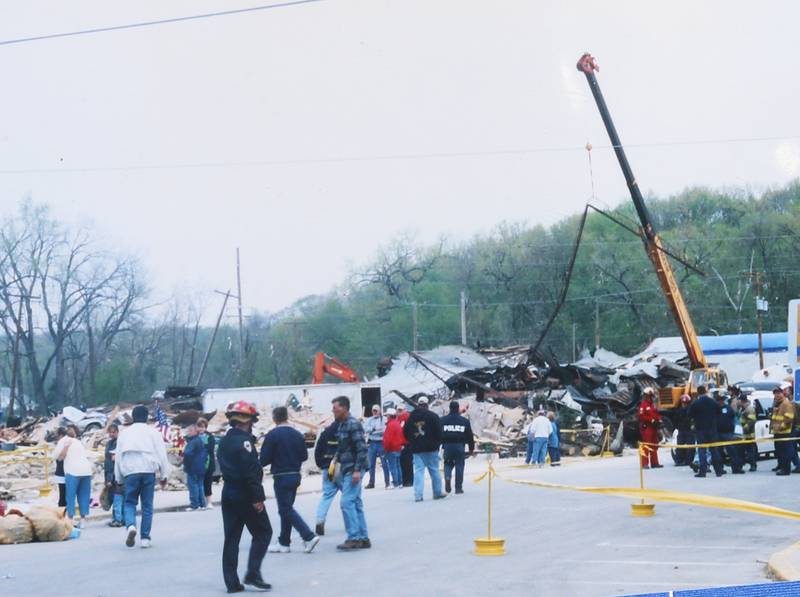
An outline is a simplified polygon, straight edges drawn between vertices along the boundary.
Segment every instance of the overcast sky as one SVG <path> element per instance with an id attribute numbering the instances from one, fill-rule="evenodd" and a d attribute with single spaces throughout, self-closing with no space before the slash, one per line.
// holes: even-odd
<path id="1" fill-rule="evenodd" d="M 591 141 L 597 201 L 611 205 L 630 200 L 583 75 L 573 65 L 584 50 L 594 53 L 600 65 L 599 80 L 641 188 L 662 197 L 696 184 L 758 190 L 783 184 L 800 174 L 799 80 L 795 68 L 800 3 L 792 1 L 551 2 L 527 0 L 328 0 L 321 2 L 203 20 L 11 45 L 0 45 L 0 213 L 12 212 L 22 197 L 49 204 L 60 218 L 93 224 L 106 243 L 141 256 L 158 297 L 188 288 L 214 305 L 213 289 L 235 288 L 235 248 L 241 247 L 245 307 L 274 311 L 309 293 L 324 293 L 343 280 L 349 269 L 370 259 L 378 246 L 402 232 L 413 231 L 423 243 L 443 235 L 456 240 L 487 232 L 502 220 L 549 224 L 580 210 L 592 193 L 585 144 Z M 252 6 L 260 0 L 140 2 L 30 0 L 0 3 L 0 40 Z"/>

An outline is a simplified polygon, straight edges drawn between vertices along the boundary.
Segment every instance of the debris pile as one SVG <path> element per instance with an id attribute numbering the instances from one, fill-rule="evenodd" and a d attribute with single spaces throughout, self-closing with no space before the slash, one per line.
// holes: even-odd
<path id="1" fill-rule="evenodd" d="M 26 543 L 34 541 L 62 541 L 69 538 L 73 529 L 73 521 L 65 516 L 65 508 L 38 505 L 31 508 L 24 515 L 20 510 L 12 509 L 0 518 L 0 544 L 13 544 Z"/>

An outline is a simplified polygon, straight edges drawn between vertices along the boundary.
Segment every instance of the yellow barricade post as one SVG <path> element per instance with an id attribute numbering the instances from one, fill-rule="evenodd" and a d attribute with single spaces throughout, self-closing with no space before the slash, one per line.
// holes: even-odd
<path id="1" fill-rule="evenodd" d="M 655 505 L 646 503 L 643 496 L 639 504 L 631 504 L 632 516 L 645 517 L 653 516 Z M 643 474 L 643 458 L 647 450 L 653 449 L 650 446 L 640 443 L 639 448 L 639 456 L 638 454 L 639 467 L 640 489 L 644 491 Z"/>
<path id="2" fill-rule="evenodd" d="M 50 463 L 49 452 L 50 449 L 49 445 L 45 445 L 44 450 L 44 456 L 43 458 L 44 464 L 45 484 L 39 490 L 40 496 L 45 497 L 49 496 L 52 490 L 49 478 L 49 467 Z"/>
<path id="3" fill-rule="evenodd" d="M 615 455 L 610 449 L 610 425 L 607 425 L 604 430 L 605 432 L 605 439 L 602 446 L 601 455 L 603 457 L 611 457 Z"/>
<path id="4" fill-rule="evenodd" d="M 504 542 L 506 541 L 502 538 L 492 537 L 492 482 L 493 478 L 496 474 L 492 465 L 491 456 L 489 456 L 487 473 L 476 479 L 476 483 L 481 481 L 484 477 L 488 476 L 488 522 L 487 537 L 474 538 L 475 546 L 475 555 L 486 556 L 498 556 L 505 555 Z"/>

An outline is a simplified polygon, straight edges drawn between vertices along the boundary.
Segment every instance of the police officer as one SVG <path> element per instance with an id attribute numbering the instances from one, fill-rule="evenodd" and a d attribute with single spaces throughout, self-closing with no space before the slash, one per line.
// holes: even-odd
<path id="1" fill-rule="evenodd" d="M 242 592 L 246 589 L 239 581 L 237 570 L 240 538 L 245 524 L 252 537 L 247 569 L 243 582 L 259 589 L 270 590 L 272 586 L 263 580 L 261 573 L 261 563 L 271 541 L 272 529 L 264 504 L 265 495 L 262 483 L 263 474 L 255 444 L 256 440 L 252 433 L 252 426 L 258 419 L 255 405 L 244 401 L 239 401 L 228 406 L 226 414 L 231 427 L 220 443 L 217 456 L 224 481 L 221 503 L 225 537 L 223 552 L 223 574 L 228 593 Z"/>
<path id="2" fill-rule="evenodd" d="M 691 401 L 691 395 L 685 394 L 680 397 L 680 406 L 675 412 L 673 416 L 673 422 L 678 433 L 677 439 L 678 446 L 693 445 L 695 442 L 694 432 L 692 428 L 692 422 L 689 413 L 689 408 Z M 676 466 L 687 466 L 691 464 L 694 458 L 694 448 L 676 449 Z"/>
<path id="3" fill-rule="evenodd" d="M 444 461 L 445 493 L 451 493 L 451 475 L 455 467 L 455 494 L 463 494 L 463 482 L 465 458 L 465 444 L 469 444 L 469 454 L 474 453 L 474 439 L 469 420 L 459 414 L 459 401 L 451 401 L 449 407 L 449 414 L 441 417 L 443 457 Z"/>

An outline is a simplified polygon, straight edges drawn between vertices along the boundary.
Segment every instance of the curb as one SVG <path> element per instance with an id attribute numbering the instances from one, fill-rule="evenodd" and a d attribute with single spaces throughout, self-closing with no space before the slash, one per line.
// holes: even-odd
<path id="1" fill-rule="evenodd" d="M 800 567 L 796 564 L 800 564 L 800 541 L 786 548 L 771 555 L 768 561 L 767 567 L 770 573 L 777 579 L 783 581 L 795 581 L 800 580 Z"/>

